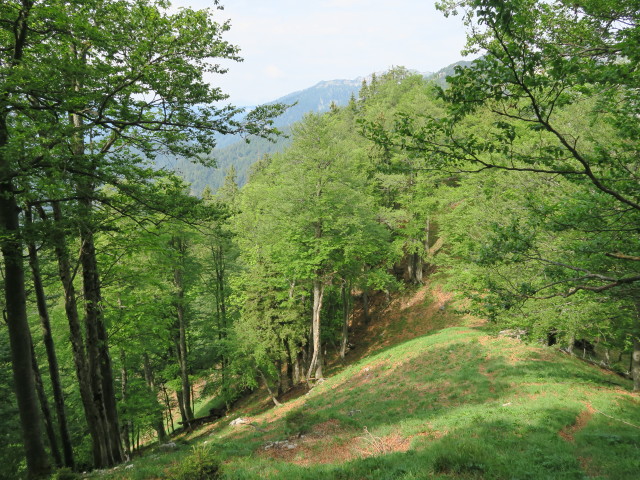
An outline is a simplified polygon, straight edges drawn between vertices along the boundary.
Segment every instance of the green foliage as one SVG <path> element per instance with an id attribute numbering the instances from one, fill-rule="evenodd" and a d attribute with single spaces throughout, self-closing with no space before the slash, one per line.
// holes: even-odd
<path id="1" fill-rule="evenodd" d="M 51 480 L 78 480 L 83 477 L 77 473 L 68 468 L 59 469 L 52 475 Z"/>
<path id="2" fill-rule="evenodd" d="M 206 445 L 194 446 L 190 455 L 182 459 L 178 465 L 172 468 L 167 478 L 170 480 L 213 480 L 221 478 L 221 463 L 219 458 L 211 452 L 211 448 Z"/>

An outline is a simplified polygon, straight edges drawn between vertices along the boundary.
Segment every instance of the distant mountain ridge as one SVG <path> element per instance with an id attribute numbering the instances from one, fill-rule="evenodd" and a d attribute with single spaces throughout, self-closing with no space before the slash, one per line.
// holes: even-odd
<path id="1" fill-rule="evenodd" d="M 308 113 L 322 113 L 328 111 L 332 103 L 341 106 L 346 106 L 353 95 L 357 99 L 363 80 L 370 81 L 372 75 L 350 79 L 341 79 L 322 81 L 311 87 L 290 93 L 267 104 L 281 103 L 293 105 L 285 113 L 276 119 L 274 123 L 285 135 L 273 143 L 261 138 L 252 138 L 249 143 L 235 136 L 220 137 L 217 148 L 210 154 L 216 161 L 216 167 L 205 167 L 183 158 L 164 159 L 166 166 L 173 169 L 191 185 L 192 194 L 199 195 L 207 185 L 215 192 L 223 183 L 226 173 L 231 165 L 235 166 L 240 186 L 246 183 L 249 170 L 252 164 L 266 154 L 272 154 L 283 151 L 290 145 L 291 139 L 287 137 L 293 124 L 299 121 Z M 418 73 L 442 86 L 446 86 L 446 77 L 453 74 L 456 66 L 468 67 L 472 62 L 462 61 L 448 66 L 435 73 Z"/>
<path id="2" fill-rule="evenodd" d="M 249 143 L 237 137 L 230 136 L 220 139 L 211 156 L 215 158 L 217 167 L 212 168 L 193 163 L 188 159 L 183 158 L 165 159 L 165 163 L 189 183 L 193 194 L 200 195 L 204 188 L 208 186 L 215 192 L 222 184 L 227 171 L 231 165 L 235 166 L 240 186 L 246 182 L 250 166 L 264 155 L 282 151 L 292 142 L 288 136 L 294 123 L 298 122 L 308 113 L 322 113 L 328 111 L 332 103 L 341 106 L 347 105 L 352 96 L 357 97 L 365 76 L 350 80 L 339 80 L 322 81 L 309 88 L 290 93 L 267 104 L 281 103 L 293 105 L 285 113 L 276 119 L 274 123 L 285 135 L 274 142 L 255 137 L 251 138 Z"/>

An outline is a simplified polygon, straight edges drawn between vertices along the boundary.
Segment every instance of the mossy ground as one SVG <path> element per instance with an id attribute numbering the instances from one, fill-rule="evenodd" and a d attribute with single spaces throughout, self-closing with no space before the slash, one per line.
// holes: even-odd
<path id="1" fill-rule="evenodd" d="M 334 374 L 307 394 L 286 402 L 282 407 L 265 410 L 266 402 L 259 402 L 234 416 L 249 414 L 252 424 L 230 427 L 228 417 L 191 434 L 177 451 L 169 453 L 155 452 L 134 460 L 134 467 L 109 472 L 107 478 L 120 479 L 166 478 L 166 472 L 188 455 L 193 445 L 207 444 L 222 459 L 222 478 L 229 479 L 490 479 L 640 479 L 640 398 L 630 392 L 630 382 L 550 348 L 527 345 L 517 340 L 493 336 L 475 321 L 456 319 L 467 326 L 450 327 L 456 316 L 437 307 L 446 299 L 432 294 L 393 313 L 403 328 L 381 320 L 367 327 L 372 335 L 376 330 L 389 332 L 360 347 L 363 357 L 349 365 L 332 368 Z M 421 336 L 411 339 L 407 329 L 415 327 Z"/>

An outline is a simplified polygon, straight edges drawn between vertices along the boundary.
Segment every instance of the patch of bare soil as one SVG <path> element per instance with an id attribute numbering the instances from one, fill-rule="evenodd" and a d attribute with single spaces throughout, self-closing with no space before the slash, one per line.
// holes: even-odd
<path id="1" fill-rule="evenodd" d="M 348 355 L 350 360 L 360 359 L 381 348 L 409 340 L 433 331 L 463 323 L 461 317 L 450 310 L 449 305 L 453 295 L 444 291 L 438 286 L 432 287 L 426 285 L 406 294 L 393 299 L 389 303 L 384 293 L 380 293 L 370 296 L 368 321 L 366 322 L 362 303 L 356 303 L 351 320 L 352 335 L 350 340 L 355 347 Z"/>
<path id="2" fill-rule="evenodd" d="M 410 447 L 411 440 L 396 433 L 381 437 L 372 435 L 365 427 L 363 436 L 359 437 L 359 442 L 356 448 L 356 450 L 361 458 L 382 455 L 394 452 L 406 452 Z"/>
<path id="3" fill-rule="evenodd" d="M 263 446 L 259 454 L 274 459 L 303 466 L 333 463 L 342 463 L 358 457 L 354 446 L 353 437 L 347 434 L 338 420 L 333 419 L 314 426 L 309 434 L 292 437 L 286 441 L 270 442 Z"/>
<path id="4" fill-rule="evenodd" d="M 595 410 L 589 403 L 585 403 L 585 408 L 578 416 L 573 424 L 564 428 L 560 430 L 559 434 L 566 442 L 574 443 L 575 439 L 575 434 L 584 428 L 587 424 L 595 412 Z"/>
<path id="5" fill-rule="evenodd" d="M 269 442 L 259 454 L 275 459 L 302 466 L 307 466 L 319 464 L 341 463 L 355 459 L 387 454 L 394 452 L 404 452 L 409 450 L 411 440 L 396 433 L 380 437 L 372 435 L 365 427 L 364 435 L 357 437 L 346 435 L 337 420 L 331 420 L 318 425 L 313 429 L 312 433 L 280 442 Z"/>

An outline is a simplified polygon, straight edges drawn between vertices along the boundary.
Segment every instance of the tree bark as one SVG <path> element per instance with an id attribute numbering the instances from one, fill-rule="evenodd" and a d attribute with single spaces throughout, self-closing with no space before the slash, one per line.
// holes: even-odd
<path id="1" fill-rule="evenodd" d="M 188 429 L 190 426 L 189 418 L 187 416 L 184 404 L 184 399 L 182 390 L 176 390 L 176 396 L 181 417 L 181 422 L 184 428 Z"/>
<path id="2" fill-rule="evenodd" d="M 153 373 L 150 362 L 148 354 L 144 352 L 143 357 L 143 365 L 145 380 L 151 392 L 157 401 L 158 393 L 155 384 Z M 166 437 L 166 432 L 164 426 L 162 415 L 162 411 L 160 409 L 159 414 L 159 418 L 154 419 L 153 427 L 156 431 L 158 437 L 158 441 L 161 443 L 165 441 Z"/>
<path id="3" fill-rule="evenodd" d="M 9 160 L 4 149 L 9 140 L 6 120 L 8 113 L 3 109 L 0 119 L 0 229 L 2 230 L 1 247 L 4 263 L 5 318 L 8 328 L 15 390 L 25 449 L 28 477 L 37 478 L 46 475 L 50 469 L 41 434 L 40 418 L 31 355 L 31 339 L 27 316 L 25 279 L 23 261 L 23 243 L 19 218 L 19 209 L 16 201 Z"/>
<path id="4" fill-rule="evenodd" d="M 259 369 L 258 370 L 258 371 L 264 383 L 269 395 L 273 402 L 276 407 L 279 407 L 281 404 L 277 399 L 270 387 L 268 383 L 267 379 L 263 372 Z"/>
<path id="5" fill-rule="evenodd" d="M 307 382 L 311 379 L 315 372 L 315 377 L 316 381 L 323 378 L 322 366 L 321 347 L 321 313 L 324 290 L 324 285 L 321 278 L 318 275 L 313 282 L 313 299 L 312 322 L 312 355 L 307 376 Z"/>
<path id="6" fill-rule="evenodd" d="M 126 354 L 123 348 L 120 352 L 121 366 L 121 393 L 122 401 L 126 404 L 128 393 L 128 374 L 126 366 Z M 126 457 L 130 459 L 132 455 L 130 442 L 129 439 L 129 422 L 125 414 L 125 418 L 123 421 L 123 425 L 121 435 L 124 445 L 124 452 Z"/>
<path id="7" fill-rule="evenodd" d="M 633 337 L 633 349 L 631 359 L 631 370 L 633 381 L 633 392 L 640 392 L 640 300 L 637 300 L 635 304 L 636 314 L 635 331 Z"/>
<path id="8" fill-rule="evenodd" d="M 168 418 L 167 425 L 167 429 L 171 426 L 171 432 L 173 433 L 175 432 L 175 428 L 173 420 L 173 416 L 171 410 L 171 402 L 168 393 L 164 384 L 162 384 L 162 391 L 164 396 L 167 414 Z"/>
<path id="9" fill-rule="evenodd" d="M 348 288 L 348 282 L 344 280 L 341 286 L 341 290 L 343 309 L 343 314 L 342 331 L 340 349 L 340 357 L 344 360 L 346 354 L 348 343 L 348 333 L 349 335 L 348 321 L 350 310 L 350 288 Z"/>
<path id="10" fill-rule="evenodd" d="M 43 335 L 43 341 L 47 355 L 49 375 L 51 381 L 55 407 L 64 458 L 64 466 L 74 469 L 74 461 L 72 444 L 69 432 L 64 401 L 64 396 L 61 384 L 58 362 L 51 330 L 49 315 L 43 283 L 41 278 L 39 262 L 36 245 L 33 241 L 29 241 L 28 247 L 29 259 L 33 280 L 34 289 Z M 32 221 L 31 211 L 29 208 L 25 213 L 26 221 L 28 227 Z"/>
<path id="11" fill-rule="evenodd" d="M 88 190 L 94 191 L 92 186 L 81 186 L 79 190 L 81 198 L 81 203 L 84 213 L 80 230 L 80 237 L 81 243 L 80 258 L 83 276 L 83 287 L 85 310 L 85 326 L 89 369 L 91 374 L 93 397 L 97 410 L 104 419 L 105 430 L 109 461 L 110 465 L 122 462 L 124 458 L 119 425 L 115 396 L 113 371 L 108 346 L 108 339 L 102 309 L 102 301 L 100 281 L 97 263 L 93 231 L 90 225 L 90 219 L 92 204 Z"/>
<path id="12" fill-rule="evenodd" d="M 185 300 L 184 277 L 184 257 L 186 253 L 186 244 L 182 238 L 174 237 L 171 242 L 179 257 L 179 265 L 175 268 L 173 273 L 174 279 L 174 285 L 176 289 L 176 299 L 175 304 L 177 319 L 178 334 L 177 351 L 182 387 L 182 400 L 185 419 L 182 421 L 190 422 L 193 418 L 193 413 L 191 407 L 191 388 L 188 373 L 187 346 L 186 333 L 186 320 L 184 304 Z"/>
<path id="13" fill-rule="evenodd" d="M 104 422 L 93 401 L 92 385 L 85 346 L 79 318 L 74 281 L 75 274 L 70 262 L 66 244 L 66 238 L 63 225 L 62 212 L 58 202 L 52 202 L 52 210 L 54 219 L 53 238 L 54 249 L 58 262 L 58 270 L 65 296 L 65 310 L 69 326 L 73 357 L 85 416 L 92 442 L 93 463 L 96 468 L 109 466 L 107 451 L 107 445 L 105 441 Z"/>
<path id="14" fill-rule="evenodd" d="M 41 409 L 43 421 L 52 456 L 56 467 L 62 467 L 62 459 L 54 429 L 54 427 L 46 393 L 44 387 L 41 376 L 33 342 L 31 342 L 31 353 L 34 377 L 36 389 Z"/>

